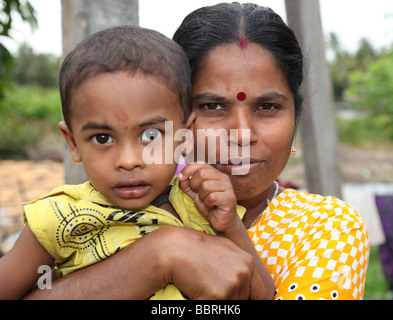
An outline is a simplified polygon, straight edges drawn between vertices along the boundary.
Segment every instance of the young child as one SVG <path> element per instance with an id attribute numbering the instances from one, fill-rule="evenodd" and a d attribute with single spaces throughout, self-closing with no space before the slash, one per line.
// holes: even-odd
<path id="1" fill-rule="evenodd" d="M 0 299 L 21 298 L 37 281 L 40 275 L 36 272 L 41 265 L 56 266 L 58 278 L 109 257 L 145 234 L 165 225 L 183 226 L 214 234 L 212 226 L 246 250 L 255 250 L 237 213 L 236 200 L 229 178 L 207 164 L 191 164 L 180 176 L 180 183 L 176 180 L 172 181 L 177 168 L 176 150 L 182 143 L 173 139 L 173 133 L 183 128 L 192 130 L 195 114 L 191 112 L 191 95 L 190 70 L 187 58 L 179 46 L 156 31 L 131 26 L 112 28 L 96 33 L 80 43 L 64 60 L 60 73 L 60 90 L 64 120 L 58 124 L 75 162 L 82 162 L 89 181 L 80 185 L 64 185 L 38 200 L 26 204 L 24 208 L 24 221 L 26 225 L 12 250 L 0 260 Z M 150 298 L 157 299 L 183 299 L 181 292 L 173 285 L 168 285 Z M 149 165 L 145 160 L 147 146 L 156 146 L 153 162 Z M 194 142 L 190 138 L 183 146 Z"/>

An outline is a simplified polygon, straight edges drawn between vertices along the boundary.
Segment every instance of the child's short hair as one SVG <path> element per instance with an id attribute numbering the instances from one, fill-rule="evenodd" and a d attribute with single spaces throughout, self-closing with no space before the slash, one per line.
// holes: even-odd
<path id="1" fill-rule="evenodd" d="M 70 103 L 73 90 L 80 86 L 82 82 L 89 78 L 108 72 L 125 71 L 133 75 L 137 72 L 142 72 L 143 74 L 155 76 L 164 84 L 179 95 L 179 99 L 182 106 L 184 123 L 186 121 L 191 111 L 191 73 L 187 57 L 179 45 L 157 31 L 136 26 L 123 26 L 106 29 L 91 35 L 81 42 L 66 57 L 61 67 L 59 79 L 59 84 L 63 115 L 65 121 L 71 130 L 70 122 L 71 112 Z"/>

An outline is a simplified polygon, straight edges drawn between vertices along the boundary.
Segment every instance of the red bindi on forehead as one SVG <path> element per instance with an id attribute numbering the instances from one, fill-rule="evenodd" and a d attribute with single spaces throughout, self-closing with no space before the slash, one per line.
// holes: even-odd
<path id="1" fill-rule="evenodd" d="M 240 101 L 244 101 L 246 98 L 246 94 L 243 92 L 239 92 L 237 95 L 237 99 Z"/>
<path id="2" fill-rule="evenodd" d="M 121 110 L 117 112 L 116 112 L 115 116 L 118 121 L 120 122 L 124 122 L 128 120 L 129 118 L 128 114 L 125 112 Z"/>

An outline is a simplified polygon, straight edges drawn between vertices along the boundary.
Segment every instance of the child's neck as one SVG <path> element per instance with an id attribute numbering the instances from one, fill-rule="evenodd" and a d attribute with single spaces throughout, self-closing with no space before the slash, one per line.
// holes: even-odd
<path id="1" fill-rule="evenodd" d="M 171 188 L 171 186 L 168 186 L 162 193 L 153 200 L 151 204 L 160 208 L 166 211 L 167 211 L 173 215 L 181 221 L 180 217 L 179 216 L 169 201 L 169 195 Z"/>

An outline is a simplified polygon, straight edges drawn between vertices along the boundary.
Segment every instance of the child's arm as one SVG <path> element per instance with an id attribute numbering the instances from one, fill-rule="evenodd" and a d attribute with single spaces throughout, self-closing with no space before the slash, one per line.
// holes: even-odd
<path id="1" fill-rule="evenodd" d="M 241 248 L 253 256 L 256 262 L 258 271 L 262 278 L 265 286 L 266 294 L 266 299 L 272 299 L 275 291 L 274 283 L 270 275 L 258 254 L 245 228 L 236 211 L 237 202 L 231 182 L 229 177 L 207 164 L 191 164 L 184 168 L 179 175 L 180 188 L 194 201 L 197 207 L 208 219 L 216 231 L 231 240 Z"/>
<path id="2" fill-rule="evenodd" d="M 52 266 L 53 262 L 53 259 L 43 247 L 39 243 L 28 225 L 22 230 L 22 231 L 14 246 L 5 256 L 0 259 L 0 300 L 7 299 L 20 299 L 34 286 L 40 276 L 38 272 L 39 266 L 44 265 Z"/>

